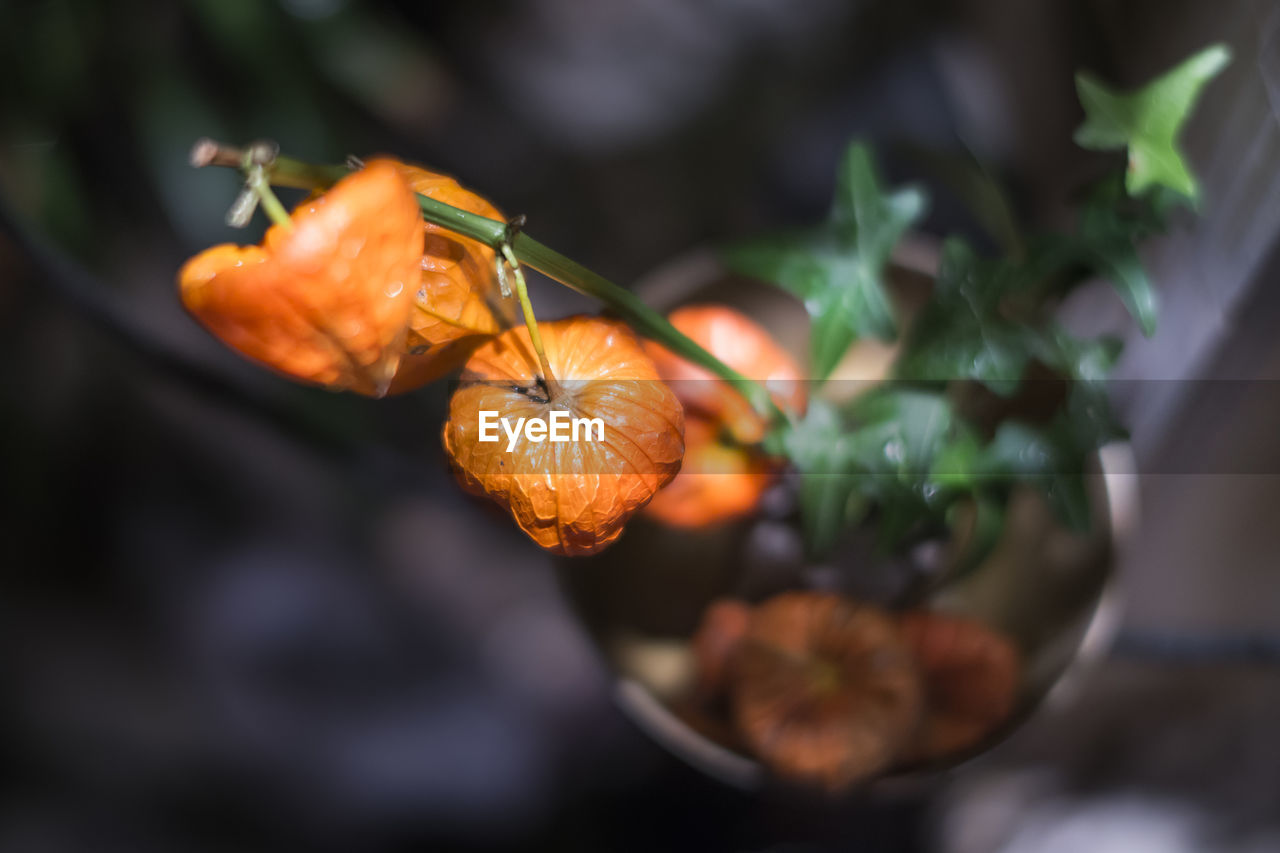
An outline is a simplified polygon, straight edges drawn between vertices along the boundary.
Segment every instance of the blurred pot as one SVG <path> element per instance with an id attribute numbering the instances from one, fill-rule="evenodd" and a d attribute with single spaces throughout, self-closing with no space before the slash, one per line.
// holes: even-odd
<path id="1" fill-rule="evenodd" d="M 871 531 L 852 531 L 834 558 L 820 565 L 804 560 L 791 486 L 784 482 L 766 494 L 759 517 L 694 531 L 670 529 L 640 516 L 617 544 L 594 558 L 560 560 L 559 571 L 564 588 L 596 644 L 616 672 L 618 704 L 651 737 L 696 768 L 733 786 L 756 789 L 770 778 L 765 768 L 740 746 L 728 724 L 693 710 L 694 664 L 690 641 L 705 608 L 716 598 L 731 597 L 757 602 L 791 588 L 827 589 L 890 607 L 923 606 L 971 618 L 1003 633 L 1019 647 L 1025 667 L 1014 715 L 974 749 L 918 770 L 889 774 L 872 784 L 881 791 L 924 783 L 994 747 L 1037 709 L 1069 692 L 1076 673 L 1107 648 L 1119 618 L 1112 571 L 1117 550 L 1131 532 L 1137 511 L 1136 479 L 1129 446 L 1118 444 L 1101 449 L 1087 478 L 1094 518 L 1089 534 L 1078 534 L 1061 526 L 1037 491 L 1017 488 L 1008 507 L 1006 527 L 996 548 L 976 569 L 930 594 L 920 595 L 946 567 L 948 542 L 927 543 L 896 559 L 873 556 Z M 689 302 L 727 303 L 768 327 L 778 341 L 803 360 L 809 322 L 801 304 L 778 289 L 728 273 L 710 252 L 697 252 L 661 268 L 637 285 L 639 295 L 664 313 Z M 927 299 L 938 260 L 937 244 L 911 235 L 895 253 L 889 288 L 899 315 L 908 316 Z M 856 343 L 824 390 L 824 396 L 851 397 L 883 378 L 895 352 L 891 346 L 871 341 Z"/>

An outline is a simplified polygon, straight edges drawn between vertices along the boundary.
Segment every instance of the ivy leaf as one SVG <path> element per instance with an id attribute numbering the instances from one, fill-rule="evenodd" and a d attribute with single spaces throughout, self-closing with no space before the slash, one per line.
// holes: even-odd
<path id="1" fill-rule="evenodd" d="M 1116 422 L 1100 382 L 1082 382 L 1075 385 L 1064 409 L 1048 425 L 1035 426 L 1015 421 L 1006 422 L 999 427 L 991 442 L 971 459 L 968 473 L 975 488 L 983 481 L 1013 479 L 1023 480 L 1040 486 L 1060 519 L 1073 529 L 1083 531 L 1089 528 L 1090 514 L 1084 475 L 1089 455 L 1111 440 L 1123 437 L 1125 433 Z"/>
<path id="2" fill-rule="evenodd" d="M 848 148 L 837 176 L 836 196 L 827 222 L 808 233 L 767 239 L 725 250 L 724 261 L 734 272 L 772 281 L 802 300 L 812 320 L 811 361 L 815 378 L 826 379 L 854 340 L 867 336 L 889 339 L 895 334 L 891 305 L 883 287 L 884 272 L 892 250 L 904 232 L 924 214 L 927 198 L 919 188 L 905 188 L 886 195 L 881 188 L 868 147 L 855 143 Z"/>
<path id="3" fill-rule="evenodd" d="M 1138 253 L 1138 241 L 1165 231 L 1173 208 L 1186 200 L 1168 187 L 1158 187 L 1136 199 L 1127 199 L 1118 177 L 1114 180 L 1102 181 L 1090 192 L 1081 209 L 1078 226 L 1078 257 L 1085 265 L 1108 279 L 1145 336 L 1149 337 L 1157 330 L 1158 300 Z"/>
<path id="4" fill-rule="evenodd" d="M 848 435 L 837 412 L 827 402 L 818 399 L 811 401 L 804 419 L 792 425 L 785 434 L 783 440 L 785 450 L 799 474 L 799 502 L 806 548 L 812 557 L 824 555 L 836 545 L 843 530 L 865 512 L 866 502 L 857 492 L 858 482 L 852 458 L 847 449 Z"/>
<path id="5" fill-rule="evenodd" d="M 940 393 L 882 386 L 854 400 L 847 409 L 852 425 L 852 433 L 848 449 L 860 469 L 874 474 L 893 477 L 902 483 L 910 484 L 925 479 L 930 471 L 933 460 L 950 435 L 956 422 L 949 401 Z"/>
<path id="6" fill-rule="evenodd" d="M 1137 250 L 1132 229 L 1113 206 L 1089 205 L 1082 211 L 1080 225 L 1080 239 L 1091 267 L 1106 277 L 1145 336 L 1150 337 L 1156 330 L 1158 307 L 1156 296 Z"/>
<path id="7" fill-rule="evenodd" d="M 1139 195 L 1156 186 L 1168 187 L 1194 201 L 1198 198 L 1198 186 L 1177 143 L 1177 137 L 1204 86 L 1230 62 L 1231 54 L 1226 45 L 1216 44 L 1205 49 L 1141 88 L 1131 92 L 1120 92 L 1109 87 L 1084 71 L 1076 75 L 1077 92 L 1087 117 L 1075 133 L 1075 141 L 1082 147 L 1095 150 L 1128 149 L 1127 190 L 1132 195 Z"/>
<path id="8" fill-rule="evenodd" d="M 1010 397 L 1019 389 L 1027 366 L 1033 358 L 1069 379 L 1102 379 L 1119 354 L 1119 342 L 1111 339 L 1084 341 L 1071 336 L 1054 323 L 1031 324 L 1005 316 L 1000 303 L 1003 297 L 1040 279 L 1070 260 L 1071 252 L 1064 250 L 1051 257 L 1044 252 L 1024 265 L 980 259 L 964 241 L 953 239 L 945 243 L 934 295 L 911 328 L 894 368 L 897 378 L 910 381 L 977 380 L 999 396 Z"/>
<path id="9" fill-rule="evenodd" d="M 877 534 L 879 546 L 885 551 L 895 548 L 919 530 L 932 525 L 941 526 L 947 503 L 953 497 L 932 479 L 933 460 L 954 438 L 961 426 L 944 394 L 909 388 L 880 387 L 859 397 L 845 411 L 850 424 L 850 437 L 845 449 L 846 461 L 860 475 L 859 486 L 867 502 L 874 501 L 878 507 Z"/>
<path id="10" fill-rule="evenodd" d="M 1062 421 L 1057 419 L 1050 427 L 1041 428 L 1018 422 L 1007 422 L 1001 425 L 990 444 L 984 450 L 978 466 L 982 477 L 1004 480 L 1015 479 L 1030 482 L 1040 487 L 1059 518 L 1072 529 L 1082 531 L 1089 527 L 1089 505 L 1083 477 L 1087 451 L 1071 441 Z"/>
<path id="11" fill-rule="evenodd" d="M 1006 252 L 1012 255 L 1021 255 L 1025 250 L 1025 238 L 1016 209 L 1007 188 L 972 150 L 966 148 L 960 152 L 940 151 L 905 143 L 898 147 L 917 161 L 952 192 L 958 200 L 964 204 L 980 226 Z"/>
<path id="12" fill-rule="evenodd" d="M 1164 230 L 1172 208 L 1181 198 L 1168 189 L 1160 187 L 1135 200 L 1127 197 L 1118 175 L 1115 180 L 1103 181 L 1090 192 L 1081 209 L 1077 232 L 1069 235 L 1054 234 L 1042 237 L 1033 245 L 1032 253 L 1042 269 L 1054 270 L 1073 265 L 1078 265 L 1107 278 L 1144 334 L 1149 337 L 1155 332 L 1158 318 L 1158 300 L 1139 255 L 1137 245 L 1139 240 Z"/>
<path id="13" fill-rule="evenodd" d="M 1033 352 L 1037 349 L 1036 331 L 1027 325 L 1006 319 L 1000 312 L 1000 299 L 1014 284 L 1015 269 L 1007 264 L 980 260 L 969 246 L 959 239 L 952 239 L 945 242 L 933 297 L 912 326 L 894 370 L 899 378 L 916 381 L 978 380 L 1000 396 L 1011 396 L 1017 389 Z"/>
<path id="14" fill-rule="evenodd" d="M 1042 328 L 1030 330 L 1031 352 L 1037 361 L 1052 370 L 1056 378 L 1070 382 L 1070 394 L 1067 399 L 1086 392 L 1100 394 L 1105 398 L 1105 382 L 1123 350 L 1123 341 L 1115 337 L 1080 338 L 1073 335 L 1058 324 L 1046 323 Z"/>
<path id="15" fill-rule="evenodd" d="M 847 527 L 861 519 L 873 503 L 880 510 L 878 532 L 882 546 L 891 548 L 922 524 L 941 519 L 952 496 L 931 480 L 932 460 L 961 428 L 945 396 L 936 393 L 886 387 L 873 389 L 841 412 L 819 399 L 812 402 L 805 418 L 789 427 L 784 438 L 784 450 L 800 474 L 800 507 L 807 550 L 817 558 L 831 551 Z"/>
<path id="16" fill-rule="evenodd" d="M 961 493 L 972 491 L 977 487 L 976 476 L 979 470 L 979 460 L 982 459 L 983 448 L 976 435 L 970 430 L 965 430 L 954 439 L 940 448 L 934 458 L 928 475 L 941 488 L 953 493 Z"/>
<path id="17" fill-rule="evenodd" d="M 935 479 L 933 473 L 936 458 L 955 442 L 968 443 L 970 432 L 957 419 L 949 401 L 942 393 L 884 386 L 856 399 L 848 408 L 851 433 L 846 445 L 847 463 L 864 476 L 861 483 L 869 499 L 874 499 L 880 510 L 878 535 L 880 547 L 889 550 L 899 545 L 918 528 L 943 519 L 946 508 L 957 495 Z"/>

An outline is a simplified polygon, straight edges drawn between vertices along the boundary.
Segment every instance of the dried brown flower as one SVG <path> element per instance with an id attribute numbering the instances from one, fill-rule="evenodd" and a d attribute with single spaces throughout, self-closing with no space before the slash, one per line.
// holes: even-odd
<path id="1" fill-rule="evenodd" d="M 832 791 L 843 790 L 888 768 L 913 735 L 922 716 L 923 692 L 912 655 L 901 636 L 895 619 L 877 608 L 830 594 L 795 592 L 780 595 L 755 608 L 746 636 L 733 654 L 729 692 L 732 716 L 740 734 L 753 751 L 781 777 L 819 784 Z"/>
<path id="2" fill-rule="evenodd" d="M 977 622 L 934 612 L 916 611 L 900 617 L 901 632 L 914 655 L 923 677 L 927 699 L 927 711 L 919 733 L 904 757 L 908 761 L 925 761 L 950 755 L 975 745 L 1009 718 L 1015 706 L 1020 678 L 1020 655 L 1011 642 L 999 634 Z"/>

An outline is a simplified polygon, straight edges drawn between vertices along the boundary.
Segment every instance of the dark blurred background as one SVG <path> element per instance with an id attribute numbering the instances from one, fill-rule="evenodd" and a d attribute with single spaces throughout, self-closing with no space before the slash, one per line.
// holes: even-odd
<path id="1" fill-rule="evenodd" d="M 1270 0 L 384 0 L 5 0 L 0 3 L 0 437 L 0 851 L 564 850 L 878 850 L 1011 851 L 1280 850 L 1280 524 L 1280 345 L 1274 332 L 1280 319 L 1280 5 Z M 825 802 L 792 793 L 744 794 L 703 778 L 649 742 L 612 705 L 610 676 L 562 599 L 551 564 L 508 522 L 454 487 L 437 441 L 447 388 L 376 403 L 295 387 L 237 360 L 181 312 L 172 281 L 183 259 L 213 242 L 257 239 L 221 224 L 238 185 L 234 174 L 186 166 L 194 139 L 276 139 L 289 155 L 321 161 L 387 151 L 453 174 L 510 213 L 524 212 L 538 238 L 622 283 L 694 248 L 821 218 L 830 200 L 835 161 L 852 135 L 873 141 L 892 180 L 923 179 L 935 199 L 925 231 L 981 234 L 960 198 L 918 152 L 974 153 L 1009 185 L 1020 213 L 1037 226 L 1063 225 L 1071 192 L 1099 161 L 1073 146 L 1075 68 L 1134 85 L 1215 39 L 1231 44 L 1236 62 L 1210 89 L 1185 138 L 1206 190 L 1201 222 L 1152 244 L 1145 254 L 1166 306 L 1156 338 L 1135 338 L 1117 300 L 1089 288 L 1067 310 L 1081 327 L 1127 332 L 1120 396 L 1141 466 L 1142 518 L 1119 566 L 1126 607 L 1120 644 L 1085 681 L 983 761 L 920 791 Z M 545 317 L 590 306 L 542 281 L 533 296 Z"/>

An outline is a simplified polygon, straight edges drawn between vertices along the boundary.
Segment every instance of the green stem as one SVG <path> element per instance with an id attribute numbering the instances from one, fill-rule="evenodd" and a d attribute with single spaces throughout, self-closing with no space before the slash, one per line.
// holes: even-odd
<path id="1" fill-rule="evenodd" d="M 550 401 L 556 402 L 564 397 L 563 391 L 554 374 L 544 347 L 536 317 L 528 293 L 526 281 L 519 262 L 511 246 L 504 242 L 501 248 L 503 258 L 497 263 L 507 263 L 516 282 L 516 291 L 530 339 L 541 365 L 544 380 Z"/>
<path id="2" fill-rule="evenodd" d="M 579 292 L 597 299 L 628 320 L 640 334 L 656 341 L 683 358 L 707 370 L 732 386 L 761 415 L 771 420 L 785 420 L 785 415 L 762 384 L 733 369 L 679 330 L 635 295 L 524 234 L 519 234 L 513 242 L 514 253 L 527 265 Z"/>
<path id="3" fill-rule="evenodd" d="M 681 357 L 709 371 L 734 387 L 759 414 L 771 419 L 786 418 L 769 393 L 761 384 L 731 368 L 673 326 L 668 320 L 630 292 L 544 245 L 522 232 L 511 241 L 512 250 L 520 262 L 585 295 L 595 298 L 629 321 L 639 333 L 660 343 Z M 418 199 L 426 220 L 488 245 L 500 249 L 507 234 L 507 225 L 451 206 L 419 194 Z"/>
<path id="4" fill-rule="evenodd" d="M 344 165 L 320 165 L 310 164 L 284 157 L 277 157 L 270 167 L 270 179 L 273 184 L 286 187 L 311 190 L 327 188 L 349 174 L 350 170 Z"/>
<path id="5" fill-rule="evenodd" d="M 661 344 L 679 356 L 703 368 L 731 385 L 760 414 L 773 422 L 784 420 L 786 416 L 763 385 L 731 368 L 683 333 L 632 293 L 522 233 L 518 233 L 510 242 L 510 249 L 519 261 L 580 293 L 595 298 L 623 317 L 641 334 Z M 418 194 L 418 202 L 427 221 L 476 240 L 500 253 L 508 241 L 509 229 L 506 223 L 486 218 Z M 266 167 L 267 179 L 275 185 L 315 190 L 330 186 L 349 173 L 347 166 L 311 164 L 276 155 Z M 192 163 L 197 166 L 216 165 L 244 168 L 243 152 L 202 139 L 192 153 Z"/>
<path id="6" fill-rule="evenodd" d="M 262 209 L 273 223 L 287 230 L 292 230 L 293 224 L 288 212 L 281 203 L 271 189 L 271 184 L 262 166 L 252 166 L 248 171 L 247 185 L 256 196 Z"/>

